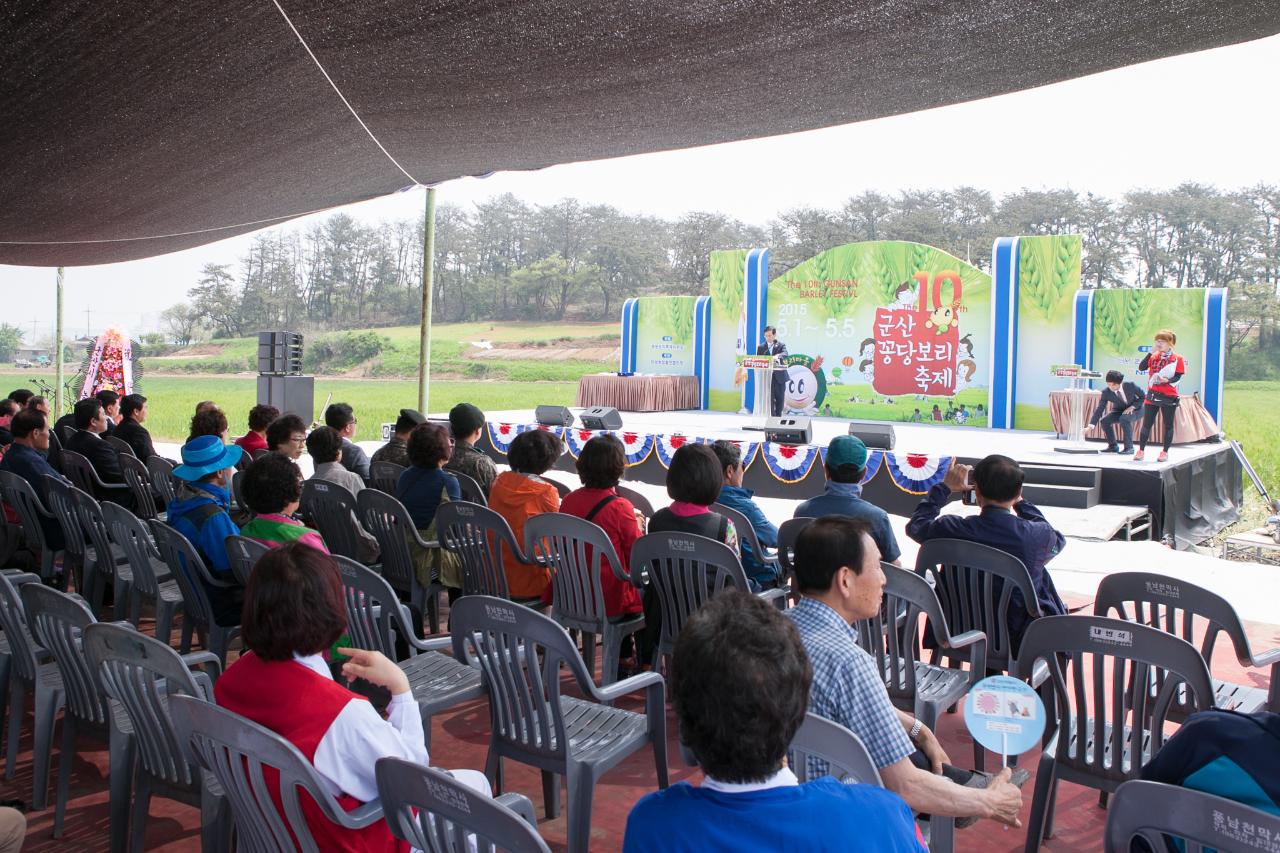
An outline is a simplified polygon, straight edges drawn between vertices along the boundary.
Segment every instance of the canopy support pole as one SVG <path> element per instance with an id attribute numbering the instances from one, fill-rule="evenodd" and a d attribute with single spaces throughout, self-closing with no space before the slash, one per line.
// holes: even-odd
<path id="1" fill-rule="evenodd" d="M 426 195 L 424 233 L 424 250 L 422 270 L 422 294 L 420 324 L 420 348 L 418 370 L 418 409 L 424 415 L 429 414 L 429 388 L 432 305 L 432 296 L 434 277 L 435 212 L 436 200 L 436 187 L 428 187 Z"/>
<path id="2" fill-rule="evenodd" d="M 55 420 L 63 414 L 64 351 L 63 342 L 63 316 L 65 268 L 61 266 L 57 267 L 56 285 L 56 313 L 54 339 L 55 378 L 52 416 Z"/>

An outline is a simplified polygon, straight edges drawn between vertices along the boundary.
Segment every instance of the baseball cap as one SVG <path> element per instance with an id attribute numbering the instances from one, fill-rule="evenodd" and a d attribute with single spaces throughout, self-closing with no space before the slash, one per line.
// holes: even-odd
<path id="1" fill-rule="evenodd" d="M 825 462 L 828 467 L 834 469 L 847 464 L 851 464 L 859 468 L 865 468 L 868 453 L 867 448 L 862 440 L 854 436 L 842 435 L 833 439 L 829 445 Z"/>

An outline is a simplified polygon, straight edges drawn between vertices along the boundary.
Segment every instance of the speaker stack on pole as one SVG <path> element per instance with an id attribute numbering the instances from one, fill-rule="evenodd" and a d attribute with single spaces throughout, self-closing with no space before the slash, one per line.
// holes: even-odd
<path id="1" fill-rule="evenodd" d="M 314 421 L 314 377 L 302 375 L 303 337 L 301 333 L 286 331 L 258 332 L 258 370 L 257 403 L 275 406 L 283 414 L 297 414 L 307 425 Z"/>

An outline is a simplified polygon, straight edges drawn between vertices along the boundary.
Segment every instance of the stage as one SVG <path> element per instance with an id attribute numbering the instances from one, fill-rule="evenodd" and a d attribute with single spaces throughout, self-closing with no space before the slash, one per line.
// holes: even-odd
<path id="1" fill-rule="evenodd" d="M 1097 479 L 1101 504 L 1147 508 L 1152 516 L 1152 537 L 1172 536 L 1180 549 L 1202 541 L 1236 520 L 1243 495 L 1241 466 L 1227 443 L 1199 443 L 1172 447 L 1167 463 L 1139 462 L 1117 454 L 1065 454 L 1053 450 L 1060 443 L 1052 433 L 956 426 L 895 423 L 896 445 L 892 451 L 871 453 L 863 496 L 892 514 L 908 516 L 931 485 L 940 480 L 954 459 L 970 465 L 990 453 L 1004 453 L 1029 468 L 1028 484 L 1038 480 L 1049 490 L 1057 475 L 1074 473 Z M 823 492 L 825 481 L 821 458 L 830 439 L 848 432 L 848 419 L 813 417 L 813 444 L 796 446 L 765 443 L 763 432 L 747 428 L 760 423 L 750 415 L 708 411 L 681 411 L 657 413 L 622 412 L 623 426 L 617 433 L 628 449 L 628 480 L 662 485 L 671 453 L 683 442 L 725 439 L 740 442 L 748 465 L 744 484 L 762 497 L 800 500 Z M 537 426 L 531 410 L 487 411 L 488 427 L 478 446 L 505 464 L 505 450 L 518 432 Z M 578 448 L 594 433 L 576 427 L 561 431 L 568 449 L 556 468 L 572 472 Z M 1160 449 L 1148 447 L 1149 459 L 1154 459 Z M 1038 503 L 1053 505 L 1052 497 L 1042 497 Z M 1068 473 L 1057 469 L 1085 469 Z"/>

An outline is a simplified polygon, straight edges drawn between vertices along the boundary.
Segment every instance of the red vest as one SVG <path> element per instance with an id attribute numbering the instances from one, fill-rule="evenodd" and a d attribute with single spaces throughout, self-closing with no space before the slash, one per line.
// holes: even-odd
<path id="1" fill-rule="evenodd" d="M 352 699 L 368 701 L 363 697 L 293 661 L 264 661 L 247 651 L 216 681 L 215 694 L 218 704 L 277 733 L 297 747 L 307 760 L 313 762 L 319 744 L 338 715 Z M 329 821 L 305 792 L 300 798 L 302 810 L 320 850 L 359 853 L 367 851 L 407 851 L 409 845 L 396 841 L 384 820 L 380 820 L 361 830 L 347 830 Z M 278 773 L 267 770 L 266 780 L 283 819 L 284 813 L 279 794 Z M 351 812 L 362 803 L 343 793 L 338 798 L 339 806 Z M 370 763 L 379 757 L 370 755 Z"/>

